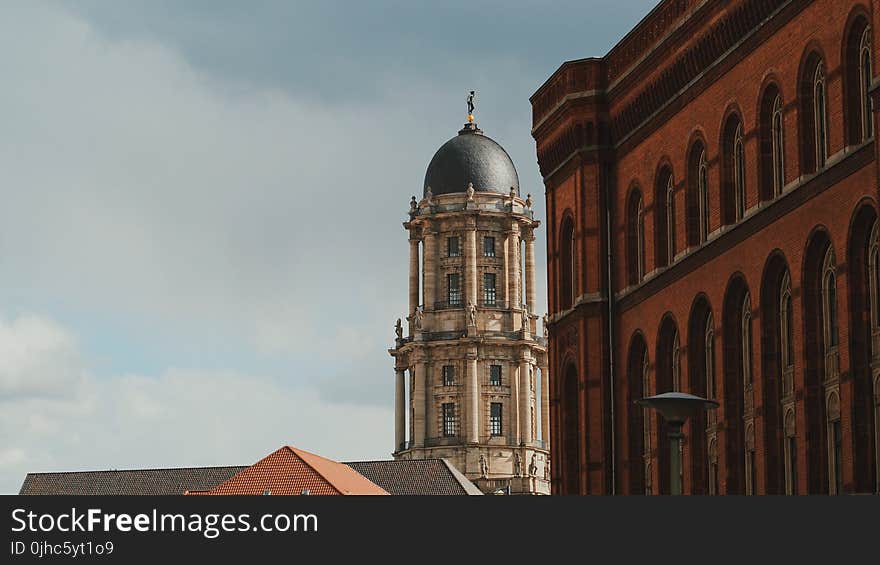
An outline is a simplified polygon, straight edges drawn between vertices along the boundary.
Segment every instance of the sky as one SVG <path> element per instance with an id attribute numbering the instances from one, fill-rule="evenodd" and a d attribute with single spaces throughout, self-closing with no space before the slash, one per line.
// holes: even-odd
<path id="1" fill-rule="evenodd" d="M 647 0 L 297 2 L 293 1 L 173 0 L 1 0 L 0 5 L 0 75 L 0 424 L 0 493 L 17 493 L 27 472 L 250 464 L 287 443 L 339 460 L 388 459 L 393 448 L 393 325 L 407 310 L 408 240 L 404 227 L 411 195 L 419 195 L 431 155 L 464 123 L 467 91 L 477 90 L 475 117 L 483 130 L 507 149 L 518 169 L 522 192 L 535 194 L 536 217 L 544 220 L 543 187 L 536 161 L 528 98 L 565 60 L 604 55 L 655 3 Z M 538 267 L 538 313 L 546 311 L 546 269 Z M 546 265 L 544 228 L 536 241 L 538 266 Z"/>

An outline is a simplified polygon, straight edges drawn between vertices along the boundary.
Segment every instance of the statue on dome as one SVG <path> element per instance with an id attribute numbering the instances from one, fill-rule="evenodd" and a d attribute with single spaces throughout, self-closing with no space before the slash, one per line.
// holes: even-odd
<path id="1" fill-rule="evenodd" d="M 396 322 L 395 329 L 397 339 L 399 340 L 403 338 L 403 330 L 401 320 L 399 317 Z"/>
<path id="2" fill-rule="evenodd" d="M 468 183 L 468 186 L 466 191 L 467 195 L 468 201 L 473 201 L 474 197 L 474 194 L 475 190 L 472 183 Z"/>
<path id="3" fill-rule="evenodd" d="M 472 117 L 475 107 L 474 103 L 475 91 L 471 90 L 467 98 L 468 112 L 469 121 L 471 121 L 473 116 Z"/>

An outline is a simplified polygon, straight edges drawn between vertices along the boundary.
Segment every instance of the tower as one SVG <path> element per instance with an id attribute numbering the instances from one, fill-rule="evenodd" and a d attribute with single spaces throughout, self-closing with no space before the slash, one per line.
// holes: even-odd
<path id="1" fill-rule="evenodd" d="M 470 112 L 465 126 L 436 152 L 427 169 L 421 202 L 412 197 L 408 221 L 403 224 L 410 236 L 408 336 L 398 319 L 396 346 L 388 352 L 396 359 L 395 459 L 446 458 L 485 492 L 507 491 L 513 494 L 549 494 L 549 400 L 547 380 L 546 339 L 536 336 L 534 246 L 534 232 L 541 223 L 533 219 L 531 198 L 520 198 L 517 172 L 507 152 L 478 128 Z"/>

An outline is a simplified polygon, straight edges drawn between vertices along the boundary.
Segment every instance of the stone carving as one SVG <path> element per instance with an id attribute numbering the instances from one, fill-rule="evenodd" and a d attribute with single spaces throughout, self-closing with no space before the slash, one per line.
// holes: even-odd
<path id="1" fill-rule="evenodd" d="M 545 313 L 542 318 L 542 323 L 543 335 L 544 339 L 549 338 L 549 313 Z"/>
<path id="2" fill-rule="evenodd" d="M 544 480 L 549 481 L 550 479 L 550 462 L 549 458 L 545 458 L 544 469 Z"/>
<path id="3" fill-rule="evenodd" d="M 529 468 L 529 476 L 537 476 L 537 454 L 533 453 L 531 457 Z"/>
<path id="4" fill-rule="evenodd" d="M 509 193 L 510 205 L 513 206 L 514 200 L 516 193 L 515 188 L 511 186 L 510 189 Z"/>
<path id="5" fill-rule="evenodd" d="M 533 208 L 532 207 L 533 202 L 531 196 L 531 194 L 528 194 L 525 202 L 525 206 L 529 209 Z"/>
<path id="6" fill-rule="evenodd" d="M 414 311 L 412 317 L 413 325 L 415 330 L 421 330 L 422 326 L 423 312 L 421 306 L 417 306 Z"/>
<path id="7" fill-rule="evenodd" d="M 468 201 L 471 202 L 474 200 L 474 196 L 475 190 L 472 183 L 468 183 L 468 186 L 466 192 Z"/>
<path id="8" fill-rule="evenodd" d="M 522 321 L 522 328 L 524 331 L 528 330 L 529 326 L 530 317 L 527 306 L 524 305 L 521 313 Z"/>
<path id="9" fill-rule="evenodd" d="M 468 326 L 475 327 L 476 325 L 476 314 L 477 310 L 475 305 L 469 301 L 467 305 Z"/>
<path id="10" fill-rule="evenodd" d="M 481 453 L 479 462 L 480 468 L 480 476 L 484 478 L 488 476 L 488 464 L 485 456 Z"/>
<path id="11" fill-rule="evenodd" d="M 432 190 L 430 186 L 428 186 L 426 190 L 425 199 L 427 205 L 432 206 L 433 206 L 434 202 L 433 201 L 433 195 L 434 197 Z"/>
<path id="12" fill-rule="evenodd" d="M 418 204 L 415 196 L 413 195 L 410 202 L 410 210 L 411 212 L 415 212 L 418 208 Z"/>
<path id="13" fill-rule="evenodd" d="M 395 329 L 397 339 L 402 339 L 403 337 L 403 330 L 400 317 L 398 318 L 396 322 Z"/>
<path id="14" fill-rule="evenodd" d="M 523 465 L 521 456 L 519 452 L 515 452 L 514 469 L 514 474 L 517 476 L 523 476 L 523 470 L 522 465 Z"/>

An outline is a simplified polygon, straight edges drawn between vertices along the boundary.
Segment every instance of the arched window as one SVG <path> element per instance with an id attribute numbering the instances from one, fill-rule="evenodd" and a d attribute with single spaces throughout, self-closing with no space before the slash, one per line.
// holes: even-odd
<path id="1" fill-rule="evenodd" d="M 575 244 L 573 222 L 571 218 L 567 217 L 563 222 L 560 239 L 560 267 L 561 283 L 559 291 L 560 301 L 560 309 L 565 310 L 571 308 L 574 303 L 575 295 L 575 283 L 576 279 L 575 270 Z"/>
<path id="2" fill-rule="evenodd" d="M 880 358 L 880 323 L 880 240 L 878 240 L 878 234 L 880 234 L 880 221 L 875 221 L 871 230 L 869 238 L 868 261 L 867 270 L 869 282 L 870 317 L 872 341 L 872 357 L 876 359 Z"/>
<path id="3" fill-rule="evenodd" d="M 772 144 L 772 156 L 774 196 L 782 193 L 785 183 L 784 158 L 784 130 L 783 109 L 781 96 L 777 95 L 774 100 L 772 119 L 772 130 L 771 134 Z"/>
<path id="4" fill-rule="evenodd" d="M 700 225 L 701 241 L 705 241 L 708 237 L 710 230 L 709 226 L 710 206 L 708 183 L 708 164 L 705 150 L 700 154 L 699 167 L 699 175 L 698 179 L 699 185 L 700 211 Z"/>
<path id="5" fill-rule="evenodd" d="M 645 240 L 644 207 L 641 194 L 636 188 L 630 195 L 627 213 L 627 250 L 628 284 L 635 285 L 642 281 L 645 273 Z"/>
<path id="6" fill-rule="evenodd" d="M 780 319 L 779 321 L 781 333 L 781 349 L 783 364 L 783 371 L 782 396 L 786 397 L 793 393 L 794 340 L 793 305 L 791 287 L 791 281 L 789 273 L 786 271 L 781 285 L 780 304 Z"/>
<path id="7" fill-rule="evenodd" d="M 674 185 L 672 171 L 667 165 L 659 170 L 655 180 L 654 191 L 655 265 L 659 267 L 665 267 L 673 262 L 675 250 L 675 218 Z"/>
<path id="8" fill-rule="evenodd" d="M 721 154 L 721 217 L 723 225 L 729 225 L 738 221 L 744 216 L 746 207 L 746 170 L 744 148 L 744 131 L 742 121 L 738 113 L 731 113 L 724 122 L 722 131 Z"/>
<path id="9" fill-rule="evenodd" d="M 821 62 L 816 68 L 813 78 L 813 107 L 815 130 L 815 160 L 817 168 L 824 167 L 827 157 L 827 122 L 826 89 L 824 67 Z"/>
<path id="10" fill-rule="evenodd" d="M 750 297 L 747 292 L 742 304 L 741 317 L 741 331 L 742 373 L 742 381 L 745 387 L 751 386 L 752 380 L 752 334 L 751 311 Z"/>
<path id="11" fill-rule="evenodd" d="M 873 136 L 873 122 L 870 95 L 869 96 L 872 80 L 871 47 L 871 27 L 866 27 L 861 38 L 859 50 L 859 61 L 860 89 L 859 87 L 861 116 L 862 140 L 867 140 Z"/>
<path id="12" fill-rule="evenodd" d="M 675 208 L 674 185 L 673 177 L 669 173 L 666 190 L 666 201 L 667 253 L 667 263 L 671 264 L 674 260 L 676 247 L 675 240 Z"/>
<path id="13" fill-rule="evenodd" d="M 744 141 L 742 123 L 739 123 L 734 136 L 734 176 L 736 215 L 736 220 L 740 220 L 744 217 L 746 208 L 746 191 Z"/>
<path id="14" fill-rule="evenodd" d="M 822 286 L 823 302 L 823 314 L 825 345 L 826 354 L 830 353 L 837 348 L 839 339 L 838 324 L 838 314 L 836 281 L 835 262 L 833 249 L 829 247 L 823 265 L 823 282 Z"/>
<path id="15" fill-rule="evenodd" d="M 712 314 L 710 313 L 706 322 L 705 341 L 706 361 L 705 365 L 706 385 L 707 399 L 715 399 L 717 393 L 715 363 L 714 326 Z"/>

